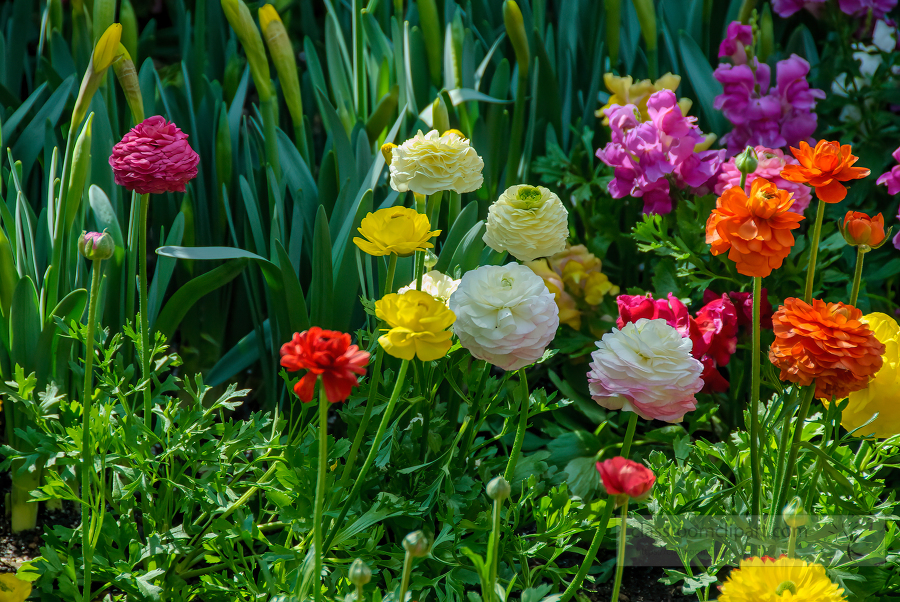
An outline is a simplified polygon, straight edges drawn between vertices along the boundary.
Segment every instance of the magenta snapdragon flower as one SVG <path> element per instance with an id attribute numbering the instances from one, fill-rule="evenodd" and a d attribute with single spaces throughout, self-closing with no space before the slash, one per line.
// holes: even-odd
<path id="1" fill-rule="evenodd" d="M 752 26 L 743 24 L 739 21 L 733 21 L 728 26 L 726 36 L 720 45 L 718 55 L 719 59 L 726 58 L 730 58 L 735 65 L 747 63 L 747 55 L 745 47 L 750 46 L 753 42 Z"/>
<path id="2" fill-rule="evenodd" d="M 675 94 L 668 90 L 661 90 L 650 97 L 647 104 L 649 120 L 641 123 L 636 105 L 613 105 L 605 111 L 611 130 L 611 141 L 596 153 L 597 157 L 614 169 L 614 179 L 609 185 L 609 191 L 613 198 L 638 197 L 643 199 L 645 213 L 669 213 L 673 207 L 670 186 L 674 185 L 679 189 L 689 188 L 705 192 L 707 183 L 717 174 L 722 154 L 718 151 L 695 152 L 695 147 L 704 141 L 704 136 L 695 124 L 696 118 L 684 116 L 677 104 Z"/>
<path id="3" fill-rule="evenodd" d="M 720 64 L 714 73 L 714 77 L 723 85 L 723 93 L 716 97 L 714 107 L 722 111 L 733 126 L 733 130 L 723 138 L 729 155 L 737 154 L 747 146 L 759 145 L 771 148 L 795 146 L 801 141 L 810 141 L 817 124 L 817 117 L 813 111 L 818 100 L 826 96 L 822 90 L 810 88 L 806 78 L 810 64 L 796 54 L 787 59 L 779 61 L 776 66 L 775 88 L 771 87 L 771 71 L 767 64 L 761 64 L 755 59 L 749 64 L 738 65 Z"/>

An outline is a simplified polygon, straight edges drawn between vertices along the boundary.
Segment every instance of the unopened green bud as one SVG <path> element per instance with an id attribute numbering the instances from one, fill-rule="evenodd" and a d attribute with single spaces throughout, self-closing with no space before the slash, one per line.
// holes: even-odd
<path id="1" fill-rule="evenodd" d="M 426 535 L 421 531 L 415 531 L 408 534 L 403 540 L 402 544 L 405 550 L 413 557 L 425 557 L 429 552 L 429 545 Z"/>
<path id="2" fill-rule="evenodd" d="M 530 51 L 522 14 L 517 4 L 514 0 L 505 0 L 503 7 L 503 14 L 504 22 L 507 34 L 513 46 L 520 72 L 527 73 L 530 63 Z"/>
<path id="3" fill-rule="evenodd" d="M 111 235 L 105 232 L 100 233 L 96 232 L 83 232 L 78 240 L 78 247 L 81 255 L 90 260 L 106 260 L 113 256 L 115 249 L 115 244 Z"/>
<path id="4" fill-rule="evenodd" d="M 91 112 L 76 141 L 73 156 L 72 166 L 66 194 L 65 221 L 66 232 L 72 227 L 80 205 L 87 174 L 91 161 L 92 121 L 94 115 Z"/>
<path id="5" fill-rule="evenodd" d="M 487 494 L 490 499 L 501 502 L 509 498 L 511 491 L 511 484 L 502 476 L 498 476 L 494 478 L 487 484 L 486 489 Z"/>
<path id="6" fill-rule="evenodd" d="M 260 34 L 245 3 L 241 0 L 221 0 L 221 4 L 226 17 L 244 48 L 250 67 L 251 73 L 261 101 L 268 101 L 272 94 L 270 74 L 268 61 Z"/>
<path id="7" fill-rule="evenodd" d="M 260 8 L 258 12 L 261 29 L 278 75 L 281 87 L 289 113 L 294 124 L 298 126 L 303 123 L 303 112 L 298 73 L 292 45 L 286 29 L 277 11 L 273 5 L 267 4 Z"/>
<path id="8" fill-rule="evenodd" d="M 424 260 L 424 264 L 426 271 L 430 271 L 438 262 L 438 258 L 436 254 L 429 248 L 426 252 Z"/>
<path id="9" fill-rule="evenodd" d="M 139 35 L 136 15 L 132 4 L 130 0 L 122 0 L 120 7 L 119 19 L 122 25 L 122 30 L 121 43 L 127 50 L 130 56 L 136 58 L 138 55 L 138 45 Z"/>
<path id="10" fill-rule="evenodd" d="M 119 48 L 121 55 L 119 59 L 113 63 L 113 68 L 120 86 L 122 89 L 132 114 L 134 124 L 136 125 L 144 120 L 143 98 L 141 93 L 138 74 L 129 52 L 124 44 L 120 44 Z"/>
<path id="11" fill-rule="evenodd" d="M 651 51 L 657 49 L 657 25 L 655 9 L 653 0 L 633 0 L 634 5 L 640 27 L 647 49 Z"/>
<path id="12" fill-rule="evenodd" d="M 783 509 L 783 518 L 786 524 L 791 528 L 798 528 L 804 526 L 808 523 L 808 515 L 804 509 L 802 500 L 798 497 L 794 497 Z"/>
<path id="13" fill-rule="evenodd" d="M 370 582 L 372 574 L 371 570 L 365 562 L 358 558 L 352 562 L 352 563 L 349 569 L 349 580 L 356 586 L 360 587 Z"/>
<path id="14" fill-rule="evenodd" d="M 741 173 L 748 175 L 754 172 L 758 166 L 758 157 L 754 148 L 749 146 L 747 146 L 744 151 L 735 158 L 735 165 Z"/>
<path id="15" fill-rule="evenodd" d="M 446 132 L 450 128 L 448 111 L 442 95 L 440 93 L 432 104 L 432 111 L 433 129 L 442 134 Z"/>

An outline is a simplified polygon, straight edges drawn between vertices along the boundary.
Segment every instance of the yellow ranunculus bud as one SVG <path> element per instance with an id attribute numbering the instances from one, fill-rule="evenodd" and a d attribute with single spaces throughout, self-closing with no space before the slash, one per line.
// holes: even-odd
<path id="1" fill-rule="evenodd" d="M 92 58 L 92 68 L 95 74 L 99 74 L 103 72 L 110 66 L 119 54 L 120 43 L 122 31 L 122 25 L 118 23 L 112 23 L 106 30 L 97 42 Z"/>
<path id="2" fill-rule="evenodd" d="M 412 209 L 404 207 L 390 207 L 365 215 L 358 231 L 364 238 L 355 237 L 353 241 L 365 253 L 375 256 L 384 256 L 392 253 L 401 256 L 408 256 L 417 251 L 433 248 L 433 244 L 427 240 L 440 234 L 441 230 L 431 231 L 428 217 Z"/>
<path id="3" fill-rule="evenodd" d="M 386 322 L 390 328 L 378 340 L 385 352 L 394 357 L 407 360 L 417 357 L 423 361 L 432 361 L 443 357 L 451 347 L 452 333 L 447 330 L 454 322 L 456 318 L 455 314 L 445 306 L 443 302 L 424 292 L 415 290 L 410 290 L 402 294 L 395 293 L 386 295 L 375 303 L 376 317 Z"/>
<path id="4" fill-rule="evenodd" d="M 861 437 L 873 434 L 876 437 L 885 438 L 900 434 L 900 325 L 889 315 L 882 313 L 869 313 L 861 319 L 868 324 L 878 341 L 885 345 L 882 366 L 869 383 L 867 388 L 850 393 L 848 407 L 842 412 L 842 426 L 849 431 L 861 427 L 855 434 Z M 877 412 L 878 416 L 866 426 L 861 426 L 871 420 Z"/>
<path id="5" fill-rule="evenodd" d="M 271 4 L 266 4 L 259 8 L 258 13 L 261 28 L 265 36 L 269 25 L 273 22 L 283 23 L 275 7 Z"/>
<path id="6" fill-rule="evenodd" d="M 120 43 L 119 50 L 121 58 L 113 63 L 113 68 L 119 83 L 122 89 L 132 114 L 134 123 L 137 124 L 144 120 L 144 115 L 143 100 L 140 88 L 138 75 L 134 64 L 128 51 L 124 45 Z"/>
<path id="7" fill-rule="evenodd" d="M 271 81 L 268 61 L 260 34 L 246 5 L 242 0 L 221 0 L 221 5 L 229 23 L 237 35 L 245 51 L 255 85 L 261 101 L 268 101 L 272 94 Z"/>

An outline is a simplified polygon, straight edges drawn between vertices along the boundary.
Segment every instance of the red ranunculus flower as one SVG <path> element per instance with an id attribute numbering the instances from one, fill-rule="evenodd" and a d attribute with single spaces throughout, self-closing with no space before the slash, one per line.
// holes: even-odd
<path id="1" fill-rule="evenodd" d="M 348 398 L 353 387 L 358 385 L 358 375 L 364 374 L 370 354 L 351 344 L 351 339 L 349 334 L 336 331 L 324 330 L 318 327 L 313 327 L 301 333 L 295 333 L 290 341 L 284 344 L 281 349 L 281 365 L 290 371 L 308 370 L 307 374 L 294 386 L 294 391 L 303 402 L 309 402 L 313 399 L 316 379 L 321 375 L 326 397 L 332 403 L 344 401 Z"/>
<path id="2" fill-rule="evenodd" d="M 709 302 L 698 311 L 695 319 L 704 339 L 707 343 L 706 355 L 711 357 L 718 366 L 728 365 L 731 356 L 736 351 L 738 322 L 736 309 L 727 294 L 723 294 L 720 298 Z"/>
<path id="3" fill-rule="evenodd" d="M 620 456 L 595 464 L 600 474 L 604 487 L 609 495 L 624 496 L 637 500 L 642 500 L 646 498 L 655 482 L 655 476 L 652 471 L 643 465 Z"/>
<path id="4" fill-rule="evenodd" d="M 732 291 L 727 293 L 735 307 L 737 314 L 737 322 L 739 327 L 748 326 L 752 326 L 752 292 L 742 292 Z M 761 304 L 760 311 L 762 328 L 771 329 L 773 309 L 771 304 L 768 299 L 766 288 L 761 288 Z M 720 298 L 721 295 L 708 288 L 704 293 L 702 301 L 705 304 Z"/>
<path id="5" fill-rule="evenodd" d="M 168 192 L 184 192 L 186 183 L 197 176 L 200 158 L 187 141 L 188 136 L 173 123 L 167 121 L 161 116 L 152 116 L 139 123 L 123 137 L 121 141 L 114 146 L 109 161 L 114 173 L 115 183 L 140 194 L 150 193 L 157 194 Z"/>

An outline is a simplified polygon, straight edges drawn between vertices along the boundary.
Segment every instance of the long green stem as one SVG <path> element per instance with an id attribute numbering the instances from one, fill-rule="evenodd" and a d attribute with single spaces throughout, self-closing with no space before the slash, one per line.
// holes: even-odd
<path id="1" fill-rule="evenodd" d="M 491 591 L 482 593 L 485 602 L 493 602 L 495 598 L 494 589 L 496 587 L 498 572 L 499 548 L 501 513 L 503 498 L 498 498 L 493 500 L 491 544 L 491 551 L 489 575 L 489 584 Z"/>
<path id="2" fill-rule="evenodd" d="M 140 195 L 140 225 L 138 234 L 139 242 L 139 289 L 141 344 L 141 356 L 142 376 L 145 382 L 143 392 L 143 419 L 146 427 L 152 431 L 152 399 L 151 392 L 152 376 L 150 372 L 150 343 L 148 303 L 147 247 L 147 235 L 149 200 L 149 193 Z"/>
<path id="3" fill-rule="evenodd" d="M 406 551 L 405 556 L 402 573 L 400 590 L 398 600 L 405 600 L 406 593 L 408 590 L 411 572 L 413 557 L 409 551 Z"/>
<path id="4" fill-rule="evenodd" d="M 626 541 L 627 523 L 628 498 L 622 506 L 620 522 L 620 527 L 618 545 L 615 579 L 611 598 L 612 602 L 618 602 L 624 566 Z"/>
<path id="5" fill-rule="evenodd" d="M 802 438 L 802 433 L 804 426 L 815 391 L 815 383 L 813 382 L 808 388 L 801 402 L 793 432 L 793 437 L 782 481 L 778 486 L 778 490 L 773 507 L 776 511 L 783 508 L 794 472 L 797 457 Z"/>
<path id="6" fill-rule="evenodd" d="M 91 521 L 92 502 L 91 497 L 91 483 L 93 475 L 93 465 L 91 435 L 92 396 L 93 392 L 92 382 L 97 303 L 100 290 L 101 264 L 103 260 L 95 259 L 92 263 L 92 280 L 90 293 L 86 341 L 85 368 L 82 401 L 83 409 L 82 464 L 81 472 L 82 480 L 82 541 L 84 564 L 83 602 L 90 602 L 92 566 Z"/>
<path id="7" fill-rule="evenodd" d="M 327 431 L 328 409 L 329 403 L 326 397 L 324 384 L 320 384 L 318 422 L 319 434 L 317 482 L 315 497 L 314 516 L 314 542 L 315 550 L 314 554 L 315 568 L 315 594 L 314 599 L 318 602 L 322 601 L 322 589 L 321 585 L 322 563 L 324 555 L 322 525 L 325 488 L 325 479 L 327 468 Z"/>
<path id="8" fill-rule="evenodd" d="M 750 441 L 752 490 L 751 507 L 752 523 L 756 526 L 760 512 L 761 492 L 760 453 L 759 447 L 760 437 L 759 411 L 760 407 L 760 333 L 761 277 L 753 277 L 752 306 L 752 318 L 751 397 L 750 410 L 751 426 Z"/>
<path id="9" fill-rule="evenodd" d="M 369 384 L 369 393 L 365 409 L 356 433 L 341 477 L 340 484 L 342 488 L 346 488 L 355 465 L 359 450 L 365 435 L 377 397 L 378 387 L 380 383 L 381 373 L 381 368 L 384 355 L 384 350 L 378 345 L 376 352 L 376 357 Z"/>
<path id="10" fill-rule="evenodd" d="M 385 281 L 385 283 L 383 295 L 389 294 L 393 292 L 393 283 L 398 259 L 398 255 L 393 253 L 389 257 L 388 269 Z"/>
<path id="11" fill-rule="evenodd" d="M 357 114 L 362 121 L 366 121 L 368 117 L 366 86 L 366 75 L 364 51 L 364 29 L 362 25 L 363 11 L 363 0 L 353 0 L 352 34 L 354 41 L 354 56 L 353 63 L 355 102 Z"/>
<path id="12" fill-rule="evenodd" d="M 775 523 L 774 517 L 776 517 L 778 508 L 774 505 L 777 500 L 778 494 L 778 487 L 782 480 L 785 468 L 786 453 L 789 443 L 791 431 L 789 427 L 791 419 L 793 415 L 793 409 L 789 413 L 785 411 L 782 427 L 781 437 L 778 449 L 778 460 L 776 469 L 775 480 L 776 491 L 773 497 L 773 504 L 770 508 L 769 517 L 769 525 L 768 532 L 771 533 Z M 789 406 L 791 409 L 799 391 L 799 387 L 794 386 L 791 392 L 789 400 Z"/>
<path id="13" fill-rule="evenodd" d="M 468 454 L 475 437 L 478 429 L 473 424 L 477 414 L 482 392 L 484 392 L 491 365 L 483 361 L 483 367 L 478 386 L 472 397 L 472 404 L 468 409 L 467 415 L 460 429 L 460 433 L 468 429 L 466 437 L 460 449 L 459 457 L 461 461 L 460 466 L 466 466 L 468 459 Z"/>
<path id="14" fill-rule="evenodd" d="M 850 305 L 855 306 L 857 303 L 861 280 L 865 252 L 862 245 L 857 246 L 857 247 L 857 256 L 855 269 L 850 300 Z"/>
<path id="15" fill-rule="evenodd" d="M 806 282 L 804 296 L 804 302 L 811 303 L 813 294 L 814 278 L 818 250 L 821 233 L 822 223 L 824 215 L 825 202 L 818 200 L 816 220 L 814 227 L 813 236 L 810 242 L 810 254 Z"/>
<path id="16" fill-rule="evenodd" d="M 795 558 L 796 539 L 797 541 L 798 528 L 794 527 L 790 527 L 789 541 L 787 551 L 788 558 Z"/>
<path id="17" fill-rule="evenodd" d="M 337 520 L 333 522 L 324 544 L 321 549 L 323 555 L 327 552 L 348 511 L 350 506 L 358 495 L 365 480 L 365 476 L 374 462 L 380 448 L 381 442 L 395 406 L 404 386 L 410 360 L 403 360 L 396 378 L 396 383 L 387 407 L 383 415 L 371 447 L 366 459 L 356 478 L 353 487 L 344 503 Z"/>
<path id="18" fill-rule="evenodd" d="M 519 370 L 519 395 L 520 399 L 519 420 L 516 435 L 504 475 L 504 478 L 511 483 L 513 482 L 513 475 L 524 441 L 525 432 L 527 428 L 528 417 L 530 408 L 530 397 L 525 370 L 524 368 Z"/>
<path id="19" fill-rule="evenodd" d="M 601 519 L 588 550 L 574 579 L 570 583 L 560 598 L 559 602 L 568 602 L 578 591 L 591 567 L 604 538 L 615 504 L 616 496 L 610 495 L 607 500 Z M 628 458 L 636 428 L 638 415 L 633 412 L 630 417 L 621 453 L 622 457 Z"/>

